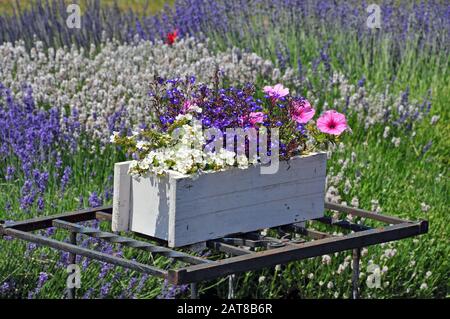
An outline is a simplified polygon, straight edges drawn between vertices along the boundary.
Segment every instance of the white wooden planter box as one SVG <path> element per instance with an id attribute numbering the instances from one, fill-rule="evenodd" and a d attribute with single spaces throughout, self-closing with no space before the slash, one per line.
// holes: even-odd
<path id="1" fill-rule="evenodd" d="M 244 170 L 235 168 L 229 170 L 202 174 L 196 179 L 174 172 L 162 177 L 153 176 L 137 179 L 128 175 L 129 162 L 116 163 L 114 175 L 113 231 L 132 231 L 168 241 L 169 247 L 177 247 L 222 237 L 230 234 L 252 231 L 323 217 L 326 170 L 326 153 L 316 153 L 308 156 L 292 158 L 289 162 L 281 161 L 277 174 L 264 175 L 260 173 L 260 167 L 254 166 Z"/>

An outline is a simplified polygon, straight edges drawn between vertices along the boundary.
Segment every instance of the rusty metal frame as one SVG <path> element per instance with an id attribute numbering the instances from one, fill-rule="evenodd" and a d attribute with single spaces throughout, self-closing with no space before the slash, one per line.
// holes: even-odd
<path id="1" fill-rule="evenodd" d="M 368 246 L 420 235 L 428 232 L 428 222 L 424 220 L 418 221 L 411 221 L 327 202 L 325 202 L 325 208 L 331 210 L 387 224 L 379 227 L 373 228 L 344 219 L 335 219 L 331 217 L 324 217 L 312 221 L 333 226 L 349 233 L 338 236 L 308 228 L 304 224 L 298 223 L 275 228 L 279 238 L 265 236 L 258 232 L 230 235 L 226 237 L 206 242 L 203 248 L 226 254 L 227 259 L 213 260 L 197 256 L 193 253 L 194 247 L 187 247 L 182 250 L 168 248 L 166 244 L 154 238 L 146 238 L 156 242 L 156 244 L 82 226 L 76 223 L 94 220 L 112 220 L 112 206 L 87 209 L 32 219 L 6 224 L 0 222 L 0 237 L 9 236 L 59 250 L 69 252 L 69 259 L 74 263 L 77 255 L 131 269 L 143 273 L 164 278 L 173 285 L 191 284 L 191 298 L 198 298 L 198 292 L 196 283 L 229 275 L 229 296 L 234 297 L 233 280 L 235 274 L 264 268 L 341 251 L 353 250 L 352 298 L 359 298 L 359 263 L 361 256 L 361 248 Z M 164 269 L 77 246 L 77 234 L 93 237 L 166 257 L 183 263 L 181 268 Z M 71 237 L 68 243 L 32 233 L 37 230 L 45 229 L 51 227 L 55 227 L 69 231 Z M 67 298 L 75 298 L 75 289 L 68 289 Z"/>

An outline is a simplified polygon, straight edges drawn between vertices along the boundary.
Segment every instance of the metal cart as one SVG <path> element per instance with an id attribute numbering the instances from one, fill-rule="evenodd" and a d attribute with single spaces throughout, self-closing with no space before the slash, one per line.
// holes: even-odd
<path id="1" fill-rule="evenodd" d="M 200 257 L 194 252 L 199 245 L 190 246 L 180 250 L 171 249 L 155 238 L 145 238 L 151 241 L 138 240 L 116 234 L 82 226 L 76 223 L 94 220 L 112 220 L 112 206 L 87 209 L 17 222 L 9 224 L 0 223 L 0 237 L 7 236 L 49 247 L 69 253 L 69 263 L 75 263 L 77 255 L 127 268 L 142 273 L 167 279 L 170 284 L 190 284 L 192 299 L 198 298 L 197 283 L 229 275 L 229 297 L 234 298 L 233 283 L 234 274 L 261 269 L 317 256 L 349 250 L 353 250 L 352 298 L 359 298 L 359 280 L 361 251 L 362 247 L 398 240 L 423 234 L 428 232 L 428 222 L 424 220 L 418 221 L 411 221 L 327 202 L 324 208 L 331 210 L 383 223 L 383 226 L 373 228 L 344 219 L 325 217 L 313 220 L 312 224 L 319 223 L 335 226 L 346 231 L 346 235 L 338 236 L 305 227 L 305 223 L 297 223 L 274 228 L 278 235 L 274 237 L 265 236 L 258 232 L 236 234 L 202 243 L 203 248 L 224 253 L 225 258 L 216 260 Z M 99 239 L 171 258 L 173 260 L 185 262 L 186 267 L 166 270 L 160 268 L 77 246 L 77 234 L 94 237 Z M 37 230 L 45 229 L 51 227 L 55 227 L 67 230 L 70 234 L 70 242 L 64 242 L 32 233 Z M 70 299 L 76 297 L 75 289 L 69 289 L 67 295 Z"/>

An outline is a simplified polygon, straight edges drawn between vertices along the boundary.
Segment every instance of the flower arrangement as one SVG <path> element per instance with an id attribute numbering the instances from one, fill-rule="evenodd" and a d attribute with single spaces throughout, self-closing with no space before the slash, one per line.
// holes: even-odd
<path id="1" fill-rule="evenodd" d="M 111 142 L 123 147 L 133 156 L 134 160 L 130 167 L 130 175 L 141 176 L 151 172 L 161 175 L 173 171 L 183 174 L 195 174 L 200 172 L 221 170 L 236 166 L 243 169 L 260 162 L 260 156 L 250 156 L 250 144 L 254 142 L 258 143 L 261 133 L 268 133 L 269 148 L 262 145 L 257 146 L 257 154 L 269 153 L 277 147 L 281 159 L 287 160 L 293 156 L 302 155 L 324 149 L 330 144 L 336 144 L 341 134 L 348 129 L 346 116 L 333 110 L 326 111 L 315 122 L 313 118 L 316 112 L 308 100 L 302 97 L 290 96 L 289 89 L 280 84 L 264 87 L 261 93 L 253 85 L 248 84 L 241 88 L 231 87 L 226 89 L 218 87 L 218 79 L 212 88 L 204 84 L 196 84 L 193 77 L 166 80 L 158 77 L 150 84 L 151 90 L 150 95 L 153 100 L 155 119 L 148 127 L 134 132 L 128 136 L 121 136 L 117 131 L 112 135 Z M 245 132 L 253 130 L 258 134 L 248 136 L 235 146 L 233 135 L 232 146 L 226 145 L 229 129 Z M 244 151 L 238 152 L 239 146 Z"/>

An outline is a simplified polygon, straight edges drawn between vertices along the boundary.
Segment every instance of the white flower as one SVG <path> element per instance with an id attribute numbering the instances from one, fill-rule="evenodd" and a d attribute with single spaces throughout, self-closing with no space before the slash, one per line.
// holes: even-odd
<path id="1" fill-rule="evenodd" d="M 260 276 L 258 279 L 258 281 L 260 284 L 264 282 L 266 279 L 266 277 L 264 276 Z"/>
<path id="2" fill-rule="evenodd" d="M 387 139 L 389 135 L 390 127 L 388 126 L 386 126 L 383 133 L 383 138 L 386 139 Z"/>
<path id="3" fill-rule="evenodd" d="M 359 199 L 357 197 L 353 197 L 351 201 L 351 206 L 352 206 L 356 208 L 360 207 L 359 206 Z"/>
<path id="4" fill-rule="evenodd" d="M 119 137 L 119 132 L 114 131 L 110 138 L 110 143 L 115 143 L 117 137 Z"/>
<path id="5" fill-rule="evenodd" d="M 244 154 L 240 155 L 238 155 L 237 158 L 238 167 L 241 169 L 245 169 L 248 168 L 248 160 L 246 155 Z"/>
<path id="6" fill-rule="evenodd" d="M 435 115 L 433 116 L 432 117 L 430 123 L 431 125 L 435 125 L 438 121 L 440 118 L 440 116 L 439 115 Z"/>
<path id="7" fill-rule="evenodd" d="M 363 248 L 361 251 L 361 256 L 363 257 L 367 255 L 368 253 L 368 249 L 367 248 Z"/>
<path id="8" fill-rule="evenodd" d="M 324 264 L 329 265 L 331 262 L 331 257 L 328 255 L 323 255 L 322 258 L 322 264 Z"/>
<path id="9" fill-rule="evenodd" d="M 426 278 L 428 279 L 432 274 L 432 272 L 431 271 L 427 271 L 425 275 Z"/>
<path id="10" fill-rule="evenodd" d="M 401 139 L 398 137 L 393 137 L 391 141 L 394 145 L 395 147 L 399 147 L 400 145 Z"/>
<path id="11" fill-rule="evenodd" d="M 312 280 L 314 278 L 314 274 L 313 273 L 309 273 L 308 275 L 308 279 Z"/>
<path id="12" fill-rule="evenodd" d="M 332 289 L 334 286 L 333 282 L 329 281 L 327 284 L 327 288 L 329 289 Z"/>
<path id="13" fill-rule="evenodd" d="M 424 212 L 428 212 L 431 207 L 425 203 L 422 202 L 421 205 L 421 210 Z"/>
<path id="14" fill-rule="evenodd" d="M 350 191 L 352 187 L 351 183 L 349 179 L 346 179 L 344 187 L 344 194 L 349 194 Z"/>
<path id="15" fill-rule="evenodd" d="M 420 287 L 420 290 L 423 290 L 428 289 L 428 285 L 426 283 L 422 283 Z"/>
<path id="16" fill-rule="evenodd" d="M 396 255 L 397 250 L 395 249 L 391 249 L 389 248 L 385 250 L 383 256 L 388 259 L 389 258 L 390 258 Z"/>
<path id="17" fill-rule="evenodd" d="M 349 264 L 349 262 L 345 261 L 343 262 L 345 263 L 343 263 L 338 266 L 338 270 L 335 272 L 338 274 L 344 273 L 342 272 L 345 271 Z"/>
<path id="18" fill-rule="evenodd" d="M 144 141 L 138 141 L 136 144 L 137 149 L 142 150 L 145 148 L 148 148 L 149 147 L 149 143 Z"/>
<path id="19" fill-rule="evenodd" d="M 126 127 L 151 122 L 152 116 L 147 108 L 154 103 L 148 95 L 148 85 L 157 74 L 163 77 L 180 77 L 195 74 L 199 82 L 205 82 L 213 77 L 215 70 L 204 66 L 211 65 L 222 65 L 223 76 L 235 84 L 242 84 L 256 81 L 258 77 L 268 77 L 275 69 L 271 62 L 263 59 L 254 53 L 235 48 L 231 48 L 222 53 L 209 49 L 207 38 L 204 43 L 190 37 L 179 40 L 176 45 L 169 47 L 161 41 L 141 41 L 129 43 L 107 40 L 105 36 L 100 52 L 87 54 L 75 47 L 44 50 L 38 48 L 43 45 L 38 41 L 34 43 L 34 47 L 28 52 L 23 41 L 19 41 L 13 45 L 6 43 L 0 45 L 0 82 L 11 89 L 18 98 L 22 94 L 22 83 L 28 82 L 33 90 L 33 95 L 36 100 L 44 105 L 53 105 L 62 109 L 66 104 L 78 110 L 81 124 L 90 133 L 97 132 L 105 143 L 111 138 L 108 123 L 110 116 L 118 114 L 124 106 L 127 114 L 117 117 L 117 124 L 127 123 Z M 294 85 L 298 75 L 286 71 L 282 73 L 277 70 L 284 83 Z M 193 112 L 201 112 L 201 108 L 196 107 Z M 95 113 L 96 119 L 91 115 Z"/>

